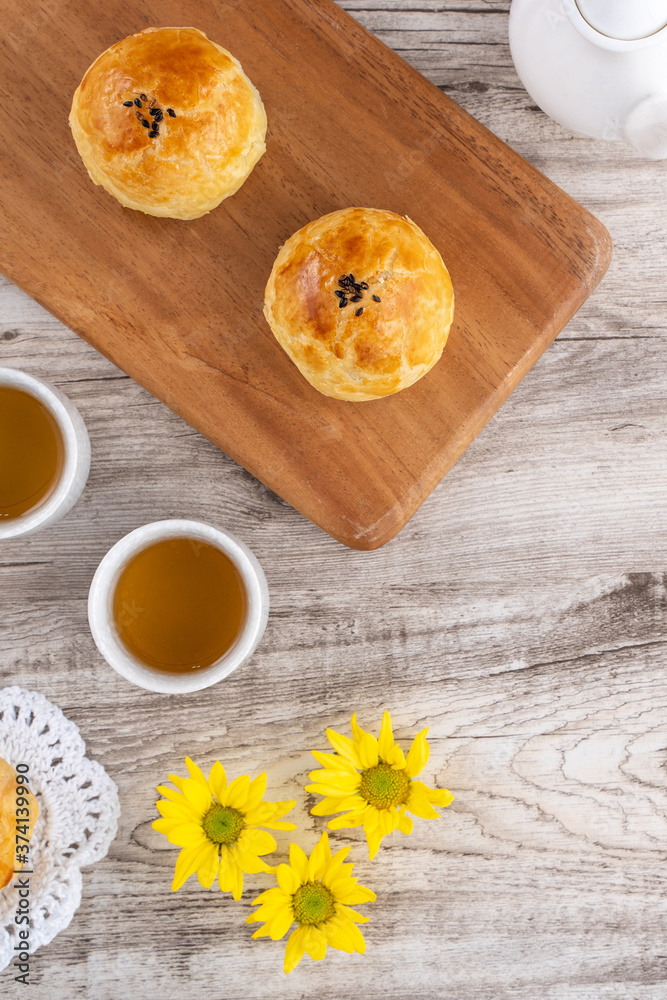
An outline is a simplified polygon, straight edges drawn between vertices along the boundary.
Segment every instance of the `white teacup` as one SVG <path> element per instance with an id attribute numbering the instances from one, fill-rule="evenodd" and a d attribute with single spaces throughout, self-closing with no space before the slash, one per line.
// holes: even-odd
<path id="1" fill-rule="evenodd" d="M 186 520 L 164 520 L 139 527 L 118 541 L 108 552 L 97 569 L 90 588 L 88 604 L 89 623 L 94 640 L 102 656 L 121 676 L 144 689 L 161 693 L 181 693 L 201 690 L 216 683 L 227 676 L 253 654 L 265 631 L 269 612 L 269 590 L 263 570 L 253 553 L 233 535 L 201 522 Z M 230 648 L 213 664 L 188 673 L 170 673 L 151 668 L 134 657 L 120 639 L 114 620 L 113 601 L 118 580 L 125 566 L 138 552 L 160 541 L 181 537 L 201 540 L 218 548 L 232 561 L 243 581 L 247 599 L 247 612 L 241 631 Z"/>
<path id="2" fill-rule="evenodd" d="M 90 468 L 91 452 L 89 436 L 83 420 L 73 403 L 56 387 L 16 369 L 0 368 L 0 386 L 10 387 L 27 393 L 43 404 L 56 421 L 62 437 L 64 449 L 63 467 L 58 482 L 49 494 L 38 504 L 20 516 L 9 520 L 0 519 L 0 540 L 29 534 L 51 525 L 63 517 L 78 500 L 86 484 Z"/>

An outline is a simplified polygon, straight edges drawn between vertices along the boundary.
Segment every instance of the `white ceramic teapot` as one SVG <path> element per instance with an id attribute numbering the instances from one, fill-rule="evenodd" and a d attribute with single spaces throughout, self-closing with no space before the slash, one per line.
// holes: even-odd
<path id="1" fill-rule="evenodd" d="M 644 156 L 655 160 L 667 158 L 667 0 L 512 0 L 509 31 L 511 51 L 518 74 L 530 95 L 545 112 L 561 124 L 582 135 L 609 140 L 627 140 Z"/>

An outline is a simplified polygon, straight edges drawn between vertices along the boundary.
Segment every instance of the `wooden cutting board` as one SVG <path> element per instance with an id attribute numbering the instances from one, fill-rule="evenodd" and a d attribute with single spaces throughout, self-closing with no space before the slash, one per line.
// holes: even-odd
<path id="1" fill-rule="evenodd" d="M 0 42 L 0 268 L 8 277 L 311 520 L 348 546 L 371 550 L 389 541 L 404 525 L 598 283 L 612 256 L 609 235 L 600 223 L 329 0 L 95 0 L 44 0 L 26 5 L 0 0 L 3 30 Z M 235 54 L 263 96 L 269 117 L 268 152 L 240 192 L 206 217 L 189 223 L 153 218 L 127 210 L 90 181 L 74 147 L 67 122 L 72 94 L 91 61 L 114 41 L 151 25 L 195 25 Z M 436 244 L 450 270 L 458 301 L 455 322 L 442 360 L 420 383 L 392 398 L 359 404 L 329 400 L 310 387 L 274 340 L 262 314 L 263 292 L 276 252 L 290 234 L 315 217 L 349 205 L 380 207 L 411 216 Z"/>

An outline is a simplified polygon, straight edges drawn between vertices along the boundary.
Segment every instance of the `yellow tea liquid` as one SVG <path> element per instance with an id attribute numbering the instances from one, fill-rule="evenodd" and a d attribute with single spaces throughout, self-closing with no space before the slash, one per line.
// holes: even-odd
<path id="1" fill-rule="evenodd" d="M 64 459 L 64 444 L 60 430 L 50 411 L 38 400 L 25 391 L 7 386 L 0 386 L 0 520 L 17 518 L 34 508 L 49 496 L 59 481 L 62 471 Z"/>
<path id="2" fill-rule="evenodd" d="M 124 568 L 119 578 L 113 597 L 113 616 L 120 639 L 135 658 L 152 668 L 171 673 L 182 673 L 210 666 L 228 650 L 241 631 L 246 613 L 246 594 L 244 584 L 233 562 L 214 545 L 192 538 L 172 538 L 155 543 L 136 554 Z"/>

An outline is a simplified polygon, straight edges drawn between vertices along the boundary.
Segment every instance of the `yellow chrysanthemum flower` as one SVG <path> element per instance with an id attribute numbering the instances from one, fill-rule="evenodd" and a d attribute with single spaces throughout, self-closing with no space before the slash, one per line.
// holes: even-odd
<path id="1" fill-rule="evenodd" d="M 288 938 L 283 969 L 289 974 L 298 964 L 306 951 L 314 961 L 319 961 L 325 957 L 327 946 L 350 953 L 365 953 L 365 941 L 356 924 L 366 922 L 370 919 L 350 908 L 351 904 L 359 904 L 374 901 L 376 897 L 373 891 L 357 883 L 357 879 L 351 876 L 353 864 L 342 864 L 351 848 L 345 847 L 332 856 L 326 831 L 308 858 L 297 844 L 290 844 L 289 864 L 280 864 L 275 870 L 279 886 L 263 893 L 254 900 L 252 905 L 259 905 L 259 910 L 247 917 L 247 923 L 266 921 L 253 935 L 255 939 L 266 935 L 277 941 L 286 934 L 295 921 L 298 925 Z"/>
<path id="2" fill-rule="evenodd" d="M 220 889 L 224 892 L 231 892 L 235 900 L 240 899 L 243 889 L 243 874 L 275 871 L 260 858 L 276 849 L 276 840 L 260 826 L 276 830 L 295 830 L 295 824 L 280 821 L 294 806 L 296 801 L 268 802 L 263 801 L 267 777 L 265 772 L 252 781 L 246 774 L 228 784 L 224 768 L 220 762 L 216 761 L 207 780 L 201 770 L 190 758 L 185 759 L 190 777 L 184 778 L 170 774 L 169 779 L 179 791 L 160 785 L 156 790 L 166 798 L 155 803 L 162 817 L 152 823 L 153 828 L 167 836 L 170 842 L 183 848 L 177 859 L 172 891 L 178 890 L 192 873 L 197 873 L 200 884 L 209 889 L 217 876 Z"/>
<path id="3" fill-rule="evenodd" d="M 433 805 L 444 807 L 453 802 L 453 795 L 447 789 L 432 789 L 414 779 L 425 767 L 429 759 L 428 728 L 423 729 L 415 738 L 406 757 L 398 744 L 394 742 L 390 712 L 384 711 L 379 739 L 361 729 L 354 714 L 351 721 L 353 740 L 327 728 L 326 734 L 336 754 L 311 752 L 324 769 L 315 771 L 309 775 L 314 784 L 306 786 L 306 791 L 325 796 L 311 811 L 313 815 L 324 816 L 342 812 L 347 813 L 329 822 L 328 827 L 333 830 L 363 826 L 369 847 L 370 860 L 375 857 L 383 837 L 398 829 L 405 834 L 412 833 L 413 821 L 405 812 L 427 819 L 436 819 L 440 817 Z"/>

